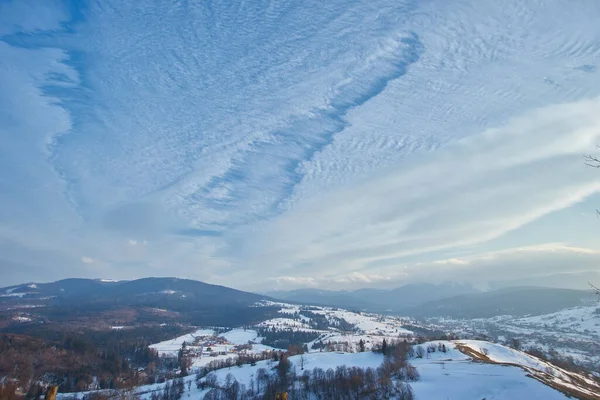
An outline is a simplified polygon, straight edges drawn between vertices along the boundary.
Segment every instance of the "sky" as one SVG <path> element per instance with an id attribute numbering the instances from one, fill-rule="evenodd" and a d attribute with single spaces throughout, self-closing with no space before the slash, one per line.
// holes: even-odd
<path id="1" fill-rule="evenodd" d="M 258 0 L 237 2 L 122 0 L 0 0 L 0 274 L 3 285 L 76 277 L 126 279 L 153 276 L 185 277 L 247 290 L 322 288 L 396 287 L 409 282 L 466 282 L 483 288 L 527 283 L 580 288 L 600 277 L 600 170 L 585 166 L 584 155 L 600 152 L 600 1 L 510 0 L 332 0 L 328 1 Z"/>

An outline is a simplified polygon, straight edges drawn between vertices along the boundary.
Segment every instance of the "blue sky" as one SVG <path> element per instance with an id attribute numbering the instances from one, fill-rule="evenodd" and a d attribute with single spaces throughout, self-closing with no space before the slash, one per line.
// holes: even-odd
<path id="1" fill-rule="evenodd" d="M 410 1 L 365 0 L 216 2 L 208 1 L 100 1 L 0 0 L 0 272 L 6 285 L 26 281 L 49 281 L 71 276 L 124 279 L 146 276 L 182 276 L 247 289 L 312 287 L 347 288 L 368 286 L 393 287 L 407 282 L 456 280 L 484 287 L 501 282 L 532 282 L 576 286 L 598 277 L 600 269 L 599 220 L 593 216 L 600 203 L 600 171 L 585 167 L 582 155 L 595 152 L 600 140 L 600 49 L 599 2 L 578 0 L 576 7 L 565 1 Z"/>

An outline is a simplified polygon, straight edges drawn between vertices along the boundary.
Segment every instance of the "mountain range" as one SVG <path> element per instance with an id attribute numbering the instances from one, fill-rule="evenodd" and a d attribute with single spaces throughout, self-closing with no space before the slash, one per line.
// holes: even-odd
<path id="1" fill-rule="evenodd" d="M 2 315 L 18 313 L 25 309 L 43 321 L 79 321 L 85 324 L 110 324 L 173 321 L 186 324 L 205 325 L 237 326 L 263 319 L 269 312 L 269 307 L 254 307 L 255 303 L 266 299 L 265 296 L 192 280 L 172 278 L 144 278 L 130 281 L 115 281 L 96 279 L 67 279 L 49 283 L 31 283 L 13 286 L 0 289 L 0 319 Z"/>
<path id="2" fill-rule="evenodd" d="M 506 288 L 487 291 L 477 290 L 471 286 L 452 283 L 435 284 L 423 283 L 406 285 L 395 289 L 361 289 L 353 291 L 333 291 L 314 289 L 304 289 L 288 291 L 278 291 L 266 292 L 265 295 L 289 302 L 322 305 L 372 312 L 381 312 L 418 317 L 447 316 L 457 318 L 481 318 L 507 314 L 519 316 L 553 312 L 566 308 L 582 305 L 594 299 L 591 292 L 582 290 L 527 286 Z"/>
<path id="3" fill-rule="evenodd" d="M 104 328 L 115 325 L 135 325 L 171 323 L 194 325 L 235 327 L 254 323 L 277 314 L 276 308 L 269 301 L 283 300 L 288 303 L 320 305 L 354 310 L 416 317 L 484 318 L 499 315 L 521 316 L 548 313 L 584 304 L 594 298 L 591 292 L 579 290 L 531 287 L 508 288 L 483 292 L 466 285 L 452 284 L 412 284 L 389 290 L 379 289 L 362 289 L 354 291 L 330 291 L 310 289 L 258 294 L 186 279 L 168 278 L 145 278 L 129 281 L 115 281 L 96 279 L 67 279 L 49 283 L 30 283 L 0 288 L 0 329 L 26 334 L 32 328 L 39 329 L 40 324 L 65 324 Z"/>

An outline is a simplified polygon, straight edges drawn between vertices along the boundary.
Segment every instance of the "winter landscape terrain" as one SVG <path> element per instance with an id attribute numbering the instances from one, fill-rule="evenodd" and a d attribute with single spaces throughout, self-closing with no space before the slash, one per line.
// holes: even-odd
<path id="1" fill-rule="evenodd" d="M 416 371 L 416 377 L 405 379 L 391 374 L 388 396 L 399 399 L 560 399 L 574 397 L 584 399 L 600 399 L 600 381 L 585 372 L 571 372 L 523 351 L 500 344 L 482 340 L 427 340 L 404 326 L 420 327 L 415 320 L 373 314 L 357 313 L 341 309 L 266 302 L 255 306 L 278 306 L 281 316 L 260 322 L 256 326 L 227 330 L 219 329 L 199 329 L 189 334 L 151 345 L 162 357 L 181 357 L 182 348 L 190 359 L 189 376 L 154 384 L 141 386 L 130 390 L 144 399 L 162 398 L 170 390 L 177 391 L 177 381 L 183 387 L 182 398 L 215 399 L 252 398 L 267 390 L 269 379 L 264 376 L 280 374 L 281 346 L 274 347 L 262 344 L 265 338 L 259 332 L 268 335 L 273 333 L 308 334 L 305 343 L 297 342 L 305 348 L 296 350 L 285 359 L 290 363 L 289 384 L 286 389 L 295 398 L 368 398 L 369 387 L 362 377 L 352 391 L 327 393 L 323 388 L 309 388 L 310 373 L 342 379 L 338 375 L 351 374 L 352 368 L 378 370 L 390 356 L 382 347 L 384 341 L 390 345 L 399 341 L 407 341 L 412 346 L 407 358 Z M 568 315 L 574 315 L 584 308 L 548 315 L 518 319 L 524 324 L 533 324 L 548 320 L 561 321 Z M 60 395 L 61 399 L 92 398 L 94 392 Z M 403 387 L 391 382 L 406 381 L 412 397 L 405 395 Z M 594 325 L 594 318 L 586 324 L 593 325 L 597 335 L 599 325 Z M 575 326 L 569 324 L 567 329 L 578 330 Z"/>
<path id="2" fill-rule="evenodd" d="M 600 244 L 598 211 L 600 196 L 600 0 L 0 0 L 0 400 L 131 400 L 397 400 L 600 399 L 600 289 Z"/>
<path id="3" fill-rule="evenodd" d="M 426 319 L 430 327 L 455 332 L 460 335 L 487 337 L 508 343 L 510 338 L 518 337 L 521 346 L 528 347 L 536 347 L 546 352 L 553 351 L 572 357 L 584 363 L 593 365 L 600 362 L 600 305 L 593 305 L 570 308 L 553 313 L 524 317 L 519 317 L 504 315 L 488 318 L 467 319 L 433 318 Z"/>
<path id="4" fill-rule="evenodd" d="M 264 296 L 188 280 L 169 278 L 155 278 L 132 281 L 94 280 L 66 280 L 49 283 L 29 283 L 0 289 L 0 341 L 5 353 L 16 360 L 16 371 L 11 360 L 0 366 L 6 375 L 23 380 L 23 374 L 12 372 L 26 370 L 41 380 L 59 378 L 59 399 L 139 398 L 148 400 L 188 398 L 209 399 L 270 399 L 278 393 L 288 393 L 292 399 L 334 399 L 383 397 L 399 399 L 546 399 L 572 397 L 584 399 L 600 399 L 600 305 L 590 292 L 575 293 L 581 305 L 573 307 L 573 292 L 535 288 L 521 288 L 499 291 L 468 293 L 489 300 L 486 307 L 499 313 L 490 318 L 453 318 L 454 307 L 439 307 L 437 316 L 422 317 L 392 313 L 375 313 L 314 304 L 290 303 Z M 438 302 L 463 304 L 464 299 L 451 291 L 445 299 L 428 302 L 425 294 L 410 307 L 422 307 L 427 316 Z M 562 300 L 514 308 L 513 297 L 527 298 L 547 292 Z M 36 370 L 31 351 L 54 357 L 49 368 Z M 414 292 L 413 286 L 396 288 L 393 293 Z M 28 391 L 33 395 L 39 386 L 32 385 Z M 511 308 L 515 316 L 500 313 Z"/>

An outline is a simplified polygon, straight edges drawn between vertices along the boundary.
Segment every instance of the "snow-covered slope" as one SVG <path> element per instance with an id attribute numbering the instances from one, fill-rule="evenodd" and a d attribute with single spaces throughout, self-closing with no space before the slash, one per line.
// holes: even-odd
<path id="1" fill-rule="evenodd" d="M 600 337 L 600 305 L 591 305 L 566 309 L 558 312 L 542 315 L 515 319 L 511 321 L 513 325 L 526 328 L 538 328 L 542 327 L 547 330 L 569 333 L 578 333 Z"/>
<path id="2" fill-rule="evenodd" d="M 211 329 L 199 329 L 191 333 L 169 340 L 154 344 L 149 347 L 158 351 L 159 355 L 165 355 L 176 356 L 178 351 L 181 349 L 183 343 L 185 342 L 189 344 L 193 343 L 196 337 L 207 336 L 212 336 L 215 332 Z"/>
<path id="3" fill-rule="evenodd" d="M 187 343 L 188 356 L 192 357 L 192 372 L 201 371 L 205 366 L 210 370 L 221 368 L 212 372 L 221 388 L 234 379 L 240 384 L 250 386 L 260 371 L 275 374 L 274 348 L 262 344 L 260 335 L 298 333 L 317 339 L 305 343 L 308 353 L 289 357 L 298 375 L 302 369 L 310 371 L 317 367 L 324 370 L 342 365 L 377 369 L 384 359 L 381 354 L 369 351 L 380 346 L 384 338 L 390 343 L 397 339 L 416 340 L 414 333 L 402 326 L 409 322 L 414 329 L 421 328 L 413 321 L 396 317 L 354 312 L 335 308 L 294 305 L 283 303 L 264 302 L 256 305 L 278 306 L 280 317 L 263 321 L 251 329 L 234 329 L 222 332 L 215 329 L 199 329 L 192 333 L 152 345 L 161 355 L 175 357 L 183 344 Z M 589 399 L 599 399 L 600 387 L 592 378 L 564 370 L 529 354 L 499 344 L 476 340 L 458 340 L 454 341 L 436 341 L 413 345 L 416 354 L 410 361 L 416 368 L 421 377 L 417 382 L 410 382 L 417 399 L 507 399 L 564 399 L 569 395 Z M 209 390 L 196 387 L 195 376 L 185 377 L 186 397 L 202 399 Z M 146 399 L 164 389 L 165 383 L 137 387 L 136 392 Z M 252 365 L 246 357 L 246 364 L 236 366 L 234 360 L 243 354 L 256 356 Z M 553 316 L 553 320 L 561 321 L 574 310 Z M 588 311 L 577 309 L 578 317 Z M 229 364 L 217 363 L 231 358 Z M 531 323 L 537 322 L 532 316 Z"/>
<path id="4" fill-rule="evenodd" d="M 576 361 L 594 364 L 600 362 L 600 306 L 596 304 L 570 308 L 553 313 L 518 318 L 508 315 L 499 316 L 491 318 L 469 319 L 432 318 L 427 320 L 430 328 L 437 328 L 442 330 L 455 332 L 462 337 L 476 337 L 484 334 L 493 339 L 501 341 L 518 338 L 524 347 L 538 347 L 547 352 L 552 349 L 564 356 L 572 356 Z"/>
<path id="5" fill-rule="evenodd" d="M 550 386 L 535 375 L 545 374 L 545 370 L 551 370 L 557 381 L 565 378 L 566 372 L 520 352 L 512 350 L 500 345 L 482 341 L 461 341 L 457 343 L 446 341 L 434 341 L 420 346 L 444 344 L 448 351 L 428 353 L 422 358 L 415 358 L 410 361 L 418 370 L 420 378 L 417 382 L 410 382 L 417 400 L 445 400 L 486 399 L 503 400 L 526 399 L 553 400 L 569 398 L 566 394 Z M 358 353 L 317 352 L 289 358 L 299 372 L 302 361 L 306 371 L 317 367 L 326 370 L 340 365 L 377 368 L 383 360 L 383 355 L 370 352 Z M 271 374 L 277 363 L 269 360 L 259 362 L 254 365 L 221 369 L 214 373 L 220 385 L 224 384 L 228 374 L 242 384 L 249 386 L 251 380 L 257 377 L 259 369 L 263 368 Z M 202 399 L 208 390 L 197 389 L 194 375 L 186 378 L 184 398 Z M 149 399 L 153 393 L 163 390 L 164 384 L 140 386 L 136 391 L 145 399 Z M 464 353 L 466 348 L 478 352 L 486 349 L 490 362 L 481 362 Z M 576 382 L 571 385 L 578 390 L 582 388 Z M 590 399 L 597 398 L 595 393 L 588 394 Z M 188 389 L 187 381 L 191 382 Z"/>
<path id="6" fill-rule="evenodd" d="M 552 387 L 580 398 L 600 398 L 600 384 L 592 379 L 588 377 L 565 370 L 536 357 L 514 349 L 505 346 L 484 341 L 470 340 L 465 340 L 456 342 L 456 347 L 477 360 L 495 364 L 517 366 L 526 371 L 528 375 Z"/>

